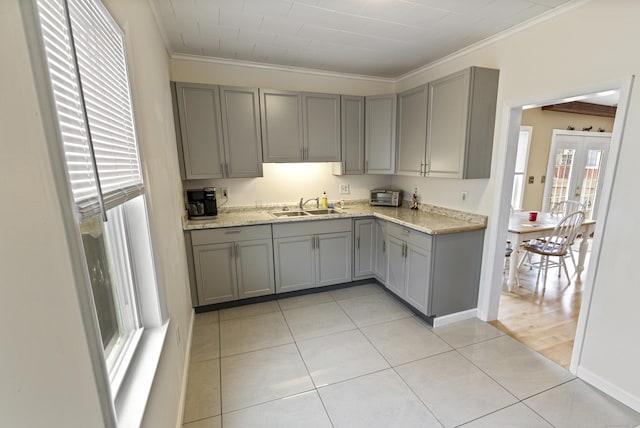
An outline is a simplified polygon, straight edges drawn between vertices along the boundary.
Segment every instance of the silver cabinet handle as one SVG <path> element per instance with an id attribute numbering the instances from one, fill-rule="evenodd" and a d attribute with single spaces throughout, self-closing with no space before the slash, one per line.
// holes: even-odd
<path id="1" fill-rule="evenodd" d="M 360 247 L 360 237 L 357 237 L 356 240 L 356 248 L 359 249 Z"/>
<path id="2" fill-rule="evenodd" d="M 224 232 L 226 233 L 224 234 L 236 234 L 241 233 L 241 230 L 229 230 Z"/>
<path id="3" fill-rule="evenodd" d="M 311 240 L 311 246 L 312 250 L 315 250 L 315 236 L 313 236 Z"/>
<path id="4" fill-rule="evenodd" d="M 368 167 L 368 160 L 365 160 L 365 173 L 368 172 L 369 168 Z"/>
<path id="5" fill-rule="evenodd" d="M 320 247 L 320 240 L 318 236 L 315 237 L 316 241 L 316 249 L 318 249 L 319 251 Z"/>
<path id="6" fill-rule="evenodd" d="M 383 241 L 383 245 L 382 249 L 383 248 L 382 250 L 384 254 L 386 251 L 386 241 Z"/>

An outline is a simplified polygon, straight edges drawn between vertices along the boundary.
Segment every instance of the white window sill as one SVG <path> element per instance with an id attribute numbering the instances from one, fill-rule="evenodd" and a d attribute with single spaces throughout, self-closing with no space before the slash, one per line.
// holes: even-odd
<path id="1" fill-rule="evenodd" d="M 145 329 L 117 395 L 114 403 L 119 427 L 139 427 L 142 420 L 162 351 L 170 321 L 168 319 L 162 326 L 158 327 Z"/>

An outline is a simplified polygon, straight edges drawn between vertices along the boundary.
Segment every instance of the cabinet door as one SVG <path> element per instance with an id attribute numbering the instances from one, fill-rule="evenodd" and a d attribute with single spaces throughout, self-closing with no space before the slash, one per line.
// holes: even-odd
<path id="1" fill-rule="evenodd" d="M 398 121 L 397 163 L 396 174 L 398 175 L 421 176 L 424 171 L 424 165 L 426 154 L 427 110 L 427 103 L 428 97 L 427 84 L 398 95 Z"/>
<path id="2" fill-rule="evenodd" d="M 369 97 L 366 97 L 365 120 L 365 168 L 367 174 L 394 174 L 395 167 L 396 137 L 396 100 L 397 98 L 395 94 L 389 94 Z"/>
<path id="3" fill-rule="evenodd" d="M 351 256 L 352 252 L 351 241 L 351 232 L 342 232 L 338 233 L 333 233 L 316 235 L 315 244 L 316 276 L 316 286 L 321 286 L 349 282 L 352 280 L 352 269 Z"/>
<path id="4" fill-rule="evenodd" d="M 185 179 L 223 178 L 223 165 L 224 161 L 223 140 L 220 107 L 219 90 L 217 86 L 177 83 L 176 91 L 185 173 Z"/>
<path id="5" fill-rule="evenodd" d="M 430 250 L 411 245 L 406 248 L 406 286 L 404 299 L 414 307 L 424 314 L 428 316 L 428 306 L 430 279 L 431 254 Z"/>
<path id="6" fill-rule="evenodd" d="M 198 295 L 198 301 L 200 305 L 204 305 L 236 300 L 238 297 L 234 244 L 231 243 L 216 244 L 193 246 L 194 266 Z"/>
<path id="7" fill-rule="evenodd" d="M 341 160 L 340 115 L 340 95 L 304 93 L 302 96 L 303 104 L 304 141 L 303 160 L 315 162 L 337 162 Z"/>
<path id="8" fill-rule="evenodd" d="M 465 147 L 467 136 L 467 128 L 470 82 L 470 68 L 438 80 L 429 83 L 429 108 L 427 138 L 428 146 L 428 175 L 434 177 L 463 178 Z"/>
<path id="9" fill-rule="evenodd" d="M 239 298 L 246 298 L 271 294 L 275 292 L 274 272 L 273 263 L 273 247 L 272 240 L 259 240 L 239 242 L 235 244 L 237 274 Z"/>
<path id="10" fill-rule="evenodd" d="M 384 284 L 386 284 L 388 280 L 387 274 L 388 264 L 387 239 L 386 232 L 386 222 L 379 220 L 375 220 L 375 249 L 374 272 L 376 277 Z"/>
<path id="11" fill-rule="evenodd" d="M 406 243 L 390 235 L 387 235 L 388 271 L 388 276 L 386 286 L 393 292 L 400 297 L 404 298 L 405 290 L 405 279 L 406 275 L 405 258 L 405 253 Z"/>
<path id="12" fill-rule="evenodd" d="M 271 90 L 261 90 L 260 106 L 262 129 L 263 157 L 264 162 L 300 162 L 303 158 L 302 111 L 301 93 Z"/>
<path id="13" fill-rule="evenodd" d="M 314 266 L 315 262 L 315 236 L 296 236 L 298 237 L 277 238 L 273 240 L 274 244 L 275 277 L 276 279 L 276 293 L 280 293 L 290 291 L 311 288 L 315 286 L 315 270 Z"/>
<path id="14" fill-rule="evenodd" d="M 354 220 L 354 279 L 370 278 L 373 274 L 375 261 L 375 220 L 371 219 L 366 219 L 362 220 Z"/>
<path id="15" fill-rule="evenodd" d="M 262 147 L 260 131 L 259 98 L 258 89 L 250 88 L 220 87 L 220 92 L 224 148 L 226 156 L 226 177 L 234 178 L 245 177 L 262 177 Z"/>
<path id="16" fill-rule="evenodd" d="M 364 174 L 365 160 L 365 140 L 364 136 L 365 132 L 365 101 L 364 97 L 349 96 L 341 96 L 341 123 L 342 157 L 342 169 L 341 173 L 351 175 L 360 174 Z"/>

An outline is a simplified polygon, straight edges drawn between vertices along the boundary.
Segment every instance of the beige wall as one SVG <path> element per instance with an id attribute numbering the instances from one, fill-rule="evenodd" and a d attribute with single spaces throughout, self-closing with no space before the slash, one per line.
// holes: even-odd
<path id="1" fill-rule="evenodd" d="M 608 132 L 612 132 L 614 119 L 589 115 L 544 111 L 540 107 L 523 111 L 521 125 L 533 126 L 527 169 L 525 175 L 525 189 L 523 203 L 523 210 L 542 210 L 544 188 L 545 184 L 541 182 L 541 178 L 546 175 L 553 129 L 566 129 L 571 126 L 578 130 L 592 126 L 594 132 L 600 128 Z M 528 176 L 534 176 L 534 184 L 528 183 Z"/>
<path id="2" fill-rule="evenodd" d="M 0 77 L 0 192 L 0 368 L 0 425 L 10 427 L 101 427 L 103 420 L 72 271 L 70 254 L 41 120 L 18 0 L 2 0 L 0 6 L 0 55 L 3 60 Z"/>
<path id="3" fill-rule="evenodd" d="M 268 67 L 260 68 L 199 60 L 183 59 L 171 59 L 171 80 L 195 83 L 256 87 L 297 91 L 322 92 L 355 95 L 369 95 L 391 93 L 395 92 L 395 86 L 393 81 L 389 79 L 363 78 L 355 76 L 321 73 L 306 72 Z"/>

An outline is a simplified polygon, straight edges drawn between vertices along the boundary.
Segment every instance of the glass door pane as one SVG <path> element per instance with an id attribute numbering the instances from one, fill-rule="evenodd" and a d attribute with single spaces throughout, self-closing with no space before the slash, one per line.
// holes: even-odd
<path id="1" fill-rule="evenodd" d="M 557 148 L 556 153 L 553 172 L 549 197 L 549 207 L 553 207 L 557 203 L 565 200 L 572 199 L 572 194 L 570 190 L 572 185 L 571 180 L 576 154 L 576 149 L 564 148 Z"/>
<path id="2" fill-rule="evenodd" d="M 596 205 L 596 200 L 598 192 L 598 185 L 602 170 L 602 164 L 605 153 L 605 150 L 599 149 L 592 149 L 587 151 L 587 161 L 584 170 L 584 174 L 581 189 L 581 193 L 580 202 L 585 203 L 586 218 L 592 218 L 593 211 Z"/>

